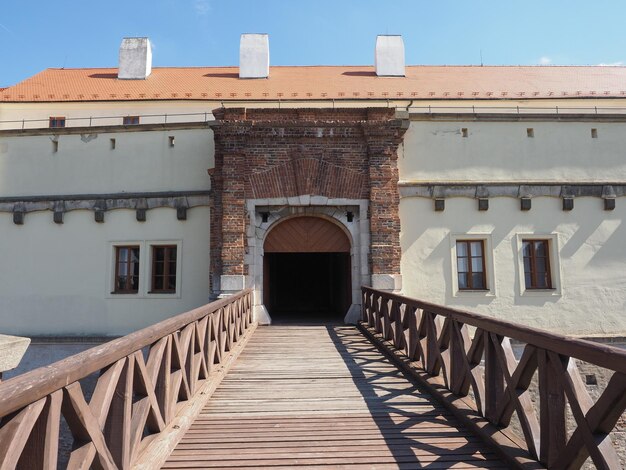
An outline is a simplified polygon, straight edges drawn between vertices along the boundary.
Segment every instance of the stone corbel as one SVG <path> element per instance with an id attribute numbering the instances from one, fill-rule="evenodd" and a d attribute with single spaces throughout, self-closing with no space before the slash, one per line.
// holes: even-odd
<path id="1" fill-rule="evenodd" d="M 176 202 L 175 203 L 177 220 L 186 220 L 187 218 L 187 210 L 189 206 L 188 202 L 186 198 L 177 198 Z"/>
<path id="2" fill-rule="evenodd" d="M 145 222 L 146 220 L 146 215 L 148 206 L 147 201 L 145 198 L 141 198 L 137 200 L 137 201 L 135 209 L 136 209 L 136 220 L 140 222 Z"/>
<path id="3" fill-rule="evenodd" d="M 574 192 L 571 188 L 567 186 L 563 186 L 561 191 L 562 201 L 562 211 L 569 211 L 573 210 L 574 206 Z"/>
<path id="4" fill-rule="evenodd" d="M 103 223 L 104 221 L 104 215 L 107 207 L 105 199 L 101 201 L 97 201 L 95 205 L 94 206 L 94 218 L 95 222 L 99 223 Z"/>
<path id="5" fill-rule="evenodd" d="M 611 211 L 615 209 L 616 205 L 616 199 L 617 195 L 612 185 L 607 185 L 602 188 L 602 196 L 604 204 L 604 210 Z"/>
<path id="6" fill-rule="evenodd" d="M 54 203 L 53 208 L 53 219 L 54 223 L 59 224 L 63 224 L 63 218 L 65 210 L 66 210 L 64 201 L 58 201 Z"/>
<path id="7" fill-rule="evenodd" d="M 23 204 L 19 203 L 13 206 L 13 221 L 15 225 L 23 225 L 24 223 L 25 209 Z"/>

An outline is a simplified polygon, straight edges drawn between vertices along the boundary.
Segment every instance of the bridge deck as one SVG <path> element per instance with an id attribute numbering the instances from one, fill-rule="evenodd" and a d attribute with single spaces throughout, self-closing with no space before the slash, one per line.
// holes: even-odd
<path id="1" fill-rule="evenodd" d="M 172 453 L 163 468 L 285 468 L 289 467 L 394 469 L 399 468 L 508 468 L 490 448 L 464 428 L 442 407 L 405 378 L 356 328 L 345 326 L 298 326 L 261 327 L 256 331 L 240 357 L 200 415 Z"/>

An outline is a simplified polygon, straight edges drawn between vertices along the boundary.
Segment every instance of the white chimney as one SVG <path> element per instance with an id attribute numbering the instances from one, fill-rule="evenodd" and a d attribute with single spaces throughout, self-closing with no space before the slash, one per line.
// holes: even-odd
<path id="1" fill-rule="evenodd" d="M 152 58 L 151 45 L 148 38 L 145 37 L 141 38 L 123 38 L 119 52 L 119 60 L 118 79 L 145 79 L 151 74 L 152 64 Z"/>
<path id="2" fill-rule="evenodd" d="M 398 35 L 377 35 L 375 51 L 375 68 L 377 76 L 405 76 L 405 51 L 402 36 Z"/>
<path id="3" fill-rule="evenodd" d="M 242 34 L 240 41 L 240 57 L 239 78 L 269 78 L 269 38 L 267 34 Z"/>

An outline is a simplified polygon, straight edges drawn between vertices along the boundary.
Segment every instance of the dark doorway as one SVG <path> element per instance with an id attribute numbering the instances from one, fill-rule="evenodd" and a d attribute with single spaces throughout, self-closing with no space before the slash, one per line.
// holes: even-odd
<path id="1" fill-rule="evenodd" d="M 351 304 L 350 253 L 321 253 L 266 253 L 264 257 L 264 302 L 273 321 L 282 322 L 317 322 L 342 321 Z"/>

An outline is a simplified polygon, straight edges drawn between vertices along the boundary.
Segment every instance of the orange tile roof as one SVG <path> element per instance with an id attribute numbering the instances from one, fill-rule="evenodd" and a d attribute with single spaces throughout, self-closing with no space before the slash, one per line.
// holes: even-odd
<path id="1" fill-rule="evenodd" d="M 276 66 L 271 68 L 269 79 L 238 79 L 238 67 L 153 68 L 152 74 L 145 80 L 117 80 L 117 68 L 65 69 L 48 69 L 0 92 L 0 101 L 13 102 L 105 101 L 142 100 L 269 100 L 370 99 L 511 99 L 601 97 L 626 97 L 626 67 L 570 66 L 407 66 L 406 77 L 377 77 L 372 66 Z"/>

